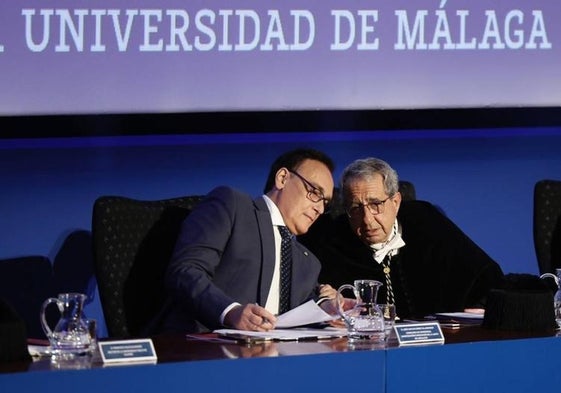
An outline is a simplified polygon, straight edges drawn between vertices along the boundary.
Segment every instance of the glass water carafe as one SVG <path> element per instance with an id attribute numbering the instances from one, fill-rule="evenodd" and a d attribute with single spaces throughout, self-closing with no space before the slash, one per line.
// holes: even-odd
<path id="1" fill-rule="evenodd" d="M 337 296 L 339 312 L 347 327 L 349 341 L 366 340 L 382 341 L 385 337 L 384 320 L 382 311 L 377 302 L 377 297 L 378 289 L 383 284 L 375 280 L 363 280 L 354 280 L 354 285 L 346 284 L 341 286 L 338 290 Z M 341 307 L 344 303 L 342 295 L 343 290 L 351 290 L 356 300 L 353 308 L 345 310 Z"/>
<path id="2" fill-rule="evenodd" d="M 40 315 L 42 327 L 50 343 L 52 352 L 55 355 L 69 357 L 91 353 L 91 336 L 87 322 L 83 315 L 83 307 L 87 296 L 80 293 L 60 293 L 57 298 L 49 298 L 45 300 L 42 306 Z M 51 329 L 47 321 L 45 313 L 47 308 L 50 304 L 56 304 L 61 316 L 55 327 Z"/>

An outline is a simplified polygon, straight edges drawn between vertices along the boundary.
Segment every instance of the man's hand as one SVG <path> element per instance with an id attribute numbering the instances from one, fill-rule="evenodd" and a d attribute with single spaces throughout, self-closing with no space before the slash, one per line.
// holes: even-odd
<path id="1" fill-rule="evenodd" d="M 224 324 L 229 327 L 232 327 L 239 330 L 260 331 L 268 331 L 275 328 L 277 319 L 274 315 L 264 308 L 255 304 L 245 304 L 247 305 L 235 307 L 227 313 L 224 319 Z"/>
<path id="2" fill-rule="evenodd" d="M 318 295 L 320 298 L 324 298 L 335 299 L 337 295 L 337 290 L 336 290 L 328 284 L 319 284 L 317 287 L 317 291 Z"/>
<path id="3" fill-rule="evenodd" d="M 337 303 L 338 301 L 335 297 L 335 299 L 326 300 L 320 304 L 320 307 L 327 313 L 334 316 L 340 316 Z M 355 306 L 357 300 L 341 297 L 339 303 L 344 312 L 345 311 L 351 309 Z M 337 319 L 329 321 L 329 324 L 334 327 L 343 328 L 341 327 L 346 327 L 345 323 L 342 318 Z"/>
<path id="4" fill-rule="evenodd" d="M 475 314 L 482 315 L 485 313 L 485 309 L 481 308 L 467 308 L 463 310 L 465 311 L 463 312 L 467 313 L 471 313 Z"/>
<path id="5" fill-rule="evenodd" d="M 356 304 L 356 299 L 343 297 L 342 296 L 338 299 L 336 298 L 332 298 L 328 300 L 324 301 L 320 303 L 320 307 L 327 313 L 331 315 L 339 315 L 338 302 L 343 311 L 346 311 L 353 308 Z"/>

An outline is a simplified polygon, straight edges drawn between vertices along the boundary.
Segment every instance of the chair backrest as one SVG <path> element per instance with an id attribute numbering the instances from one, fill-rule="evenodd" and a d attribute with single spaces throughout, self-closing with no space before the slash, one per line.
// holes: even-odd
<path id="1" fill-rule="evenodd" d="M 555 268 L 561 268 L 561 180 L 540 180 L 535 184 L 534 191 L 533 234 L 536 254 L 540 274 L 548 272 L 555 273 Z"/>
<path id="2" fill-rule="evenodd" d="M 399 183 L 399 190 L 401 194 L 402 198 L 403 201 L 416 200 L 416 191 L 415 187 L 413 183 L 408 181 L 400 180 Z"/>
<path id="3" fill-rule="evenodd" d="M 119 196 L 101 196 L 94 202 L 92 224 L 93 252 L 95 270 L 101 302 L 106 322 L 109 337 L 120 338 L 133 337 L 139 334 L 146 324 L 158 313 L 164 302 L 163 277 L 183 220 L 203 196 L 189 196 L 170 199 L 146 201 Z"/>
<path id="4" fill-rule="evenodd" d="M 47 339 L 41 326 L 39 315 L 42 303 L 49 297 L 56 296 L 57 292 L 54 283 L 54 276 L 52 267 L 49 258 L 42 256 L 29 256 L 0 260 L 0 299 L 3 299 L 13 307 L 18 314 L 25 322 L 28 338 Z M 54 307 L 48 309 L 48 312 L 52 311 L 55 315 L 56 319 L 46 318 L 50 322 L 56 323 L 61 314 Z"/>

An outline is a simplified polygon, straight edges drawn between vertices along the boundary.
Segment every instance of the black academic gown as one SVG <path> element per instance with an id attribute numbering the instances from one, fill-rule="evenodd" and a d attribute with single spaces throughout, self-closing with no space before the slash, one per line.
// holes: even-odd
<path id="1" fill-rule="evenodd" d="M 397 313 L 400 318 L 420 317 L 437 312 L 447 312 L 460 311 L 467 307 L 484 307 L 488 289 L 498 286 L 504 275 L 499 265 L 492 259 L 451 221 L 430 203 L 422 201 L 402 201 L 398 216 L 398 220 L 402 228 L 402 237 L 406 244 L 391 260 L 391 277 Z M 341 284 L 352 284 L 355 279 L 374 279 L 386 284 L 381 265 L 374 260 L 372 249 L 361 242 L 355 234 L 351 232 L 346 214 L 335 217 L 324 215 L 314 224 L 306 235 L 300 237 L 300 241 L 310 249 L 321 261 L 322 267 L 319 279 L 319 283 L 328 283 L 337 289 Z M 386 285 L 380 288 L 378 295 L 378 303 L 386 302 Z"/>

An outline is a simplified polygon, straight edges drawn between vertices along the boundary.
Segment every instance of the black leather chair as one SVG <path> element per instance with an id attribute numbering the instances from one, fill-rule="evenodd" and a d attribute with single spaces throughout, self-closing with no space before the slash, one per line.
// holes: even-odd
<path id="1" fill-rule="evenodd" d="M 94 202 L 92 224 L 93 249 L 94 263 L 99 292 L 109 337 L 114 338 L 134 337 L 140 335 L 145 326 L 160 310 L 164 301 L 163 278 L 169 260 L 182 222 L 189 212 L 204 197 L 200 196 L 189 196 L 170 199 L 149 201 L 138 200 L 120 196 L 101 196 Z"/>
<path id="2" fill-rule="evenodd" d="M 533 234 L 535 250 L 540 274 L 549 272 L 554 274 L 556 268 L 561 268 L 561 180 L 555 180 L 546 179 L 538 181 L 535 185 L 534 190 Z"/>
<path id="3" fill-rule="evenodd" d="M 39 316 L 42 303 L 49 297 L 56 296 L 57 292 L 54 282 L 54 275 L 50 260 L 43 256 L 27 256 L 0 260 L 0 298 L 5 300 L 25 322 L 27 334 L 29 338 L 45 339 L 46 337 L 42 329 Z M 47 309 L 48 316 L 47 321 L 56 323 L 61 316 L 55 307 Z M 51 310 L 54 315 L 51 318 Z"/>
<path id="4" fill-rule="evenodd" d="M 404 201 L 412 200 L 416 200 L 417 199 L 416 195 L 416 191 L 415 187 L 413 183 L 408 181 L 400 180 L 399 183 L 399 190 Z"/>

